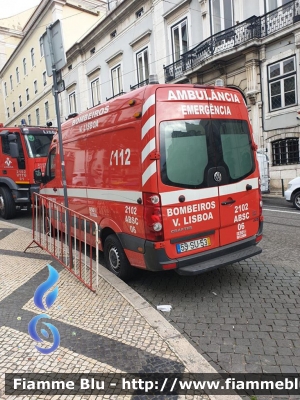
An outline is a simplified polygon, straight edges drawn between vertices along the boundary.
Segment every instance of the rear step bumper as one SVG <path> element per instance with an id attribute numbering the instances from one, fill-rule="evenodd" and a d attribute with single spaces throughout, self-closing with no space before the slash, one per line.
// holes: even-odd
<path id="1" fill-rule="evenodd" d="M 171 259 L 167 256 L 164 248 L 160 249 L 153 249 L 153 243 L 146 241 L 144 257 L 147 270 L 158 271 L 167 269 L 168 264 L 176 263 L 177 267 L 173 270 L 181 275 L 195 275 L 217 268 L 227 265 L 252 257 L 261 253 L 262 249 L 256 245 L 256 237 L 252 237 L 241 241 L 207 251 L 192 255 L 174 259 Z"/>
<path id="2" fill-rule="evenodd" d="M 175 270 L 178 274 L 183 275 L 194 275 L 217 268 L 237 262 L 254 256 L 261 253 L 262 249 L 255 245 L 252 246 L 245 249 L 238 250 L 232 253 L 225 255 L 209 260 L 204 261 L 200 261 L 185 267 L 180 267 L 180 260 L 178 263 L 178 269 Z"/>

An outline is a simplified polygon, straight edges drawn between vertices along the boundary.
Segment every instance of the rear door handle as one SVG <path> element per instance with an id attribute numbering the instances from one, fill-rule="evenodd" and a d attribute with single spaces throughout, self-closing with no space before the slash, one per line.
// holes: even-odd
<path id="1" fill-rule="evenodd" d="M 236 202 L 236 200 L 232 199 L 228 200 L 227 200 L 221 203 L 221 205 L 227 205 L 232 204 Z"/>

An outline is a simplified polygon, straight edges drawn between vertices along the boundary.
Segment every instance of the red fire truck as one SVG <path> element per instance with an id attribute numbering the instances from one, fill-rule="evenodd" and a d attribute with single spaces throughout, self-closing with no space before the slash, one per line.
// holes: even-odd
<path id="1" fill-rule="evenodd" d="M 196 274 L 259 254 L 261 250 L 257 245 L 262 237 L 262 207 L 256 149 L 244 99 L 239 91 L 223 87 L 192 85 L 163 85 L 156 84 L 143 87 L 85 111 L 62 124 L 62 135 L 65 163 L 69 208 L 95 220 L 100 226 L 100 246 L 104 253 L 107 267 L 120 278 L 127 279 L 134 271 L 134 267 L 155 271 L 175 269 L 179 274 L 186 275 Z M 53 139 L 40 193 L 63 204 L 63 189 L 59 155 L 58 140 Z M 94 236 L 86 239 L 92 245 Z M 51 221 L 57 227 L 58 221 Z"/>
<path id="2" fill-rule="evenodd" d="M 38 168 L 44 171 L 51 141 L 57 129 L 46 127 L 38 127 L 22 125 L 18 127 L 5 127 L 0 123 L 0 162 L 1 166 L 0 181 L 0 216 L 5 219 L 10 219 L 15 217 L 17 209 L 29 209 L 31 206 L 31 201 L 32 193 L 39 191 L 39 186 L 34 181 L 34 170 Z"/>

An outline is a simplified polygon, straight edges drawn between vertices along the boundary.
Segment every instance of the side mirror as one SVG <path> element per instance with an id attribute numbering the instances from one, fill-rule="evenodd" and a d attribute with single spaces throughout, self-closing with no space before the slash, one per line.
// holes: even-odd
<path id="1" fill-rule="evenodd" d="M 9 142 L 10 154 L 12 158 L 19 158 L 19 151 L 18 144 L 15 142 Z"/>
<path id="2" fill-rule="evenodd" d="M 43 177 L 41 169 L 35 169 L 34 172 L 34 179 L 35 183 L 38 183 L 39 184 L 43 182 Z"/>

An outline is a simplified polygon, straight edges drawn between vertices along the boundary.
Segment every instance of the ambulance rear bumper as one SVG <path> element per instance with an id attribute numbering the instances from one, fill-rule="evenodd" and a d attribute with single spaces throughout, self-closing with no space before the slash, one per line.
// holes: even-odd
<path id="1" fill-rule="evenodd" d="M 252 257 L 261 253 L 262 249 L 256 245 L 255 236 L 242 241 L 211 250 L 192 255 L 174 259 L 170 259 L 166 254 L 164 249 L 153 249 L 153 243 L 146 241 L 145 252 L 144 256 L 147 269 L 154 271 L 159 271 L 169 269 L 168 264 L 176 263 L 176 272 L 181 275 L 195 275 L 217 268 L 231 264 Z"/>

